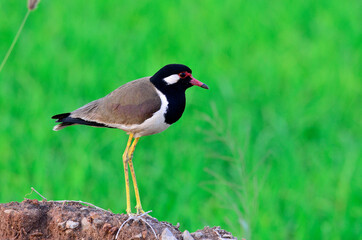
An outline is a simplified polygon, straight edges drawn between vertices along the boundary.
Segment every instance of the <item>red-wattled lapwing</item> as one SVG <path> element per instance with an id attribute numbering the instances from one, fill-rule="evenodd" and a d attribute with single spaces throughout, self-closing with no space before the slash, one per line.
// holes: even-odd
<path id="1" fill-rule="evenodd" d="M 123 160 L 126 188 L 127 214 L 131 213 L 129 187 L 128 166 L 129 164 L 135 191 L 137 213 L 143 212 L 139 195 L 132 159 L 136 145 L 140 137 L 155 134 L 164 131 L 172 124 L 179 120 L 184 111 L 186 102 L 185 95 L 185 90 L 194 85 L 207 89 L 208 86 L 192 77 L 192 72 L 190 68 L 184 65 L 178 64 L 170 64 L 163 67 L 151 77 L 147 77 L 132 81 L 123 85 L 104 97 L 89 103 L 73 112 L 60 114 L 53 116 L 60 124 L 56 125 L 53 130 L 57 131 L 72 125 L 86 125 L 96 127 L 118 128 L 126 131 L 129 137 L 123 156 Z"/>

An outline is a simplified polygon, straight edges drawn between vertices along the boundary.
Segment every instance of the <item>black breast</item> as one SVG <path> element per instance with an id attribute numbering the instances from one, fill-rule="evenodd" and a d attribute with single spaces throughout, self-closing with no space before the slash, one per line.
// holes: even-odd
<path id="1" fill-rule="evenodd" d="M 185 93 L 186 92 L 182 91 L 181 92 L 177 91 L 172 93 L 169 92 L 165 94 L 168 102 L 168 106 L 165 115 L 165 122 L 168 124 L 172 124 L 179 120 L 183 113 L 185 108 L 186 101 L 185 97 Z"/>
<path id="2" fill-rule="evenodd" d="M 185 108 L 186 101 L 185 96 L 185 92 L 188 87 L 188 85 L 182 84 L 178 84 L 168 85 L 161 79 L 163 78 L 158 78 L 154 76 L 150 78 L 150 80 L 159 91 L 163 94 L 164 94 L 168 102 L 168 105 L 165 114 L 164 113 L 165 118 L 165 122 L 168 124 L 172 124 L 179 120 L 183 113 Z"/>

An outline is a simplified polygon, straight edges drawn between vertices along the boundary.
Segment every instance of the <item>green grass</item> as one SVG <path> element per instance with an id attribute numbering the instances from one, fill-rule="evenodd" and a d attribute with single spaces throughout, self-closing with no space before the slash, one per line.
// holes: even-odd
<path id="1" fill-rule="evenodd" d="M 182 119 L 162 134 L 141 138 L 135 154 L 135 165 L 143 206 L 159 219 L 181 224 L 181 228 L 193 231 L 207 225 L 220 225 L 237 236 L 249 239 L 361 239 L 362 200 L 361 161 L 362 116 L 361 101 L 361 52 L 362 32 L 361 5 L 359 1 L 342 2 L 336 0 L 304 1 L 143 1 L 112 2 L 104 1 L 41 1 L 37 10 L 31 13 L 18 42 L 0 76 L 0 202 L 21 201 L 32 186 L 49 199 L 80 199 L 117 212 L 125 212 L 124 179 L 121 158 L 128 137 L 121 131 L 78 126 L 55 132 L 51 130 L 54 125 L 50 115 L 73 110 L 107 93 L 128 81 L 151 74 L 167 63 L 183 63 L 192 67 L 195 77 L 209 85 L 209 92 L 195 87 L 187 91 L 187 107 Z M 0 1 L 0 58 L 4 57 L 27 10 L 25 3 L 18 1 Z"/>

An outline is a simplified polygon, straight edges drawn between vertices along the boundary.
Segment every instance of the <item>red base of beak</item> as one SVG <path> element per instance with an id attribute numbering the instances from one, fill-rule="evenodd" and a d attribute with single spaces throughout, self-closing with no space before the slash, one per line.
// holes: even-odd
<path id="1" fill-rule="evenodd" d="M 193 85 L 201 87 L 205 89 L 209 89 L 209 87 L 207 85 L 196 79 L 191 76 L 190 84 L 191 83 Z"/>

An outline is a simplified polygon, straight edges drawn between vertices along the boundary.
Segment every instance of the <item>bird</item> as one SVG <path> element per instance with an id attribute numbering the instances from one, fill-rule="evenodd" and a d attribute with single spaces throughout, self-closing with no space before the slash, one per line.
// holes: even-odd
<path id="1" fill-rule="evenodd" d="M 124 131 L 129 135 L 125 150 L 122 156 L 124 170 L 126 190 L 126 213 L 131 215 L 131 207 L 129 185 L 129 176 L 128 165 L 130 170 L 132 178 L 135 193 L 137 214 L 144 213 L 141 202 L 133 164 L 133 156 L 135 149 L 140 137 L 156 134 L 163 131 L 180 119 L 185 109 L 186 101 L 185 91 L 192 86 L 198 86 L 205 89 L 210 89 L 207 85 L 196 79 L 192 75 L 192 70 L 184 64 L 167 64 L 150 77 L 146 77 L 131 81 L 119 87 L 104 97 L 89 103 L 71 112 L 54 115 L 51 119 L 56 119 L 57 125 L 53 127 L 54 132 L 73 125 L 85 125 L 94 127 L 113 128 L 120 129 Z"/>

